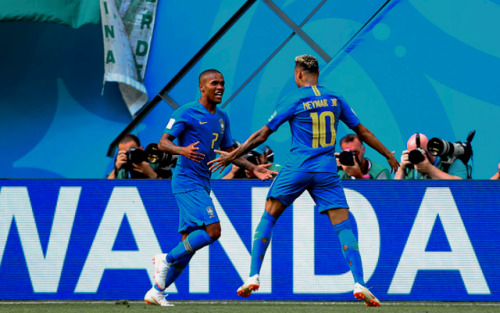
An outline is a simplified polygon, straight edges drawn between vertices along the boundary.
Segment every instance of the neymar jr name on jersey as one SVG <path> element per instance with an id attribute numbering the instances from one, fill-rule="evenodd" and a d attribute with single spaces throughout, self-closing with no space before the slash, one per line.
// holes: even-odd
<path id="1" fill-rule="evenodd" d="M 322 99 L 318 100 L 315 100 L 311 101 L 303 102 L 303 106 L 304 110 L 309 110 L 311 109 L 323 107 L 327 107 L 328 105 L 328 99 Z M 331 98 L 332 106 L 337 106 L 337 99 L 335 98 Z"/>

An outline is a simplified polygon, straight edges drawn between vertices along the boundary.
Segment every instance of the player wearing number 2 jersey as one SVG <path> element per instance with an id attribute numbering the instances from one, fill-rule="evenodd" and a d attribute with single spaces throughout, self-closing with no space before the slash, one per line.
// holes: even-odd
<path id="1" fill-rule="evenodd" d="M 299 89 L 287 95 L 277 104 L 276 109 L 266 125 L 247 139 L 240 147 L 210 162 L 212 171 L 223 168 L 231 161 L 262 143 L 285 122 L 289 122 L 292 135 L 292 144 L 287 163 L 277 176 L 268 193 L 265 210 L 255 233 L 252 249 L 250 276 L 237 292 L 240 296 L 247 297 L 260 286 L 259 275 L 264 256 L 271 239 L 273 227 L 279 217 L 289 205 L 307 189 L 315 203 L 318 211 L 328 216 L 341 243 L 343 254 L 348 263 L 354 278 L 354 296 L 365 301 L 367 306 L 380 306 L 380 302 L 365 286 L 363 271 L 357 240 L 353 234 L 349 218 L 347 203 L 337 171 L 334 149 L 339 119 L 356 132 L 361 139 L 387 158 L 392 170 L 396 171 L 399 165 L 394 157 L 367 128 L 362 125 L 357 117 L 343 98 L 318 85 L 319 69 L 317 59 L 308 55 L 301 55 L 294 60 L 296 64 L 294 74 L 296 83 Z"/>

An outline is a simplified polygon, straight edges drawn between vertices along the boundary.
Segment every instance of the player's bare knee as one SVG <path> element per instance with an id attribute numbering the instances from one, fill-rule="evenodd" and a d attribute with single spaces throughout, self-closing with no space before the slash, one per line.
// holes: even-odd
<path id="1" fill-rule="evenodd" d="M 219 223 L 215 224 L 213 224 L 206 228 L 206 230 L 208 234 L 213 241 L 215 241 L 219 239 L 221 235 L 221 228 Z"/>

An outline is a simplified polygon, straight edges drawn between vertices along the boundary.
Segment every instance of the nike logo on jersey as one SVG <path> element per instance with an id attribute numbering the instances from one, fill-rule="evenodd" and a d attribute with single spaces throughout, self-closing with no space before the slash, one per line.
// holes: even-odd
<path id="1" fill-rule="evenodd" d="M 208 123 L 206 122 L 199 121 L 199 124 L 202 125 Z"/>

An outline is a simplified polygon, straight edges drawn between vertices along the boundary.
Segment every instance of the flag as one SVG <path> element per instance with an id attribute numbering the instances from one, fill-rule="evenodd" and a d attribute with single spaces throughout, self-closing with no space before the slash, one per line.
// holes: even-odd
<path id="1" fill-rule="evenodd" d="M 0 0 L 0 21 L 4 22 L 13 21 L 22 21 L 45 22 L 62 24 L 74 28 L 78 28 L 83 25 L 88 24 L 99 24 L 100 20 L 99 0 Z"/>
<path id="2" fill-rule="evenodd" d="M 150 50 L 151 41 L 154 28 L 157 4 L 157 0 L 130 0 L 126 1 L 114 0 L 101 0 L 101 18 L 103 31 L 105 72 L 104 82 L 117 82 L 123 98 L 132 116 L 136 114 L 148 102 L 148 97 L 144 82 L 144 77 Z"/>

